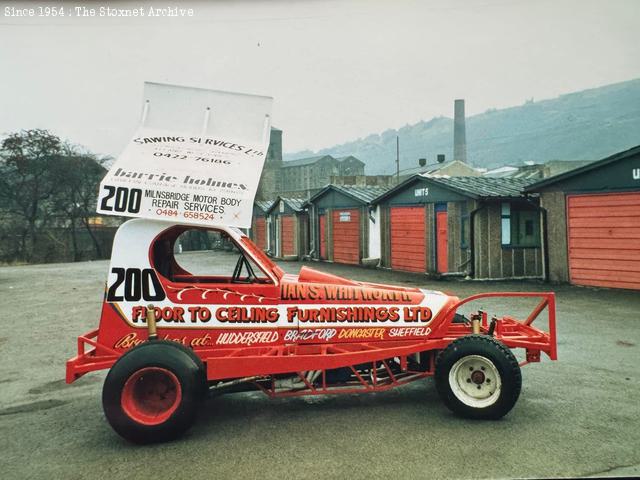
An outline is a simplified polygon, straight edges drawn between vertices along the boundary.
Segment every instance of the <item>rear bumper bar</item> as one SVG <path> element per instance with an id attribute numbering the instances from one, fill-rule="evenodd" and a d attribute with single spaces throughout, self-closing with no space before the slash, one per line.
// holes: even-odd
<path id="1" fill-rule="evenodd" d="M 458 309 L 463 305 L 480 299 L 493 298 L 537 298 L 541 299 L 529 314 L 526 319 L 520 320 L 510 316 L 504 316 L 496 319 L 493 337 L 511 348 L 524 348 L 527 352 L 527 361 L 521 364 L 538 361 L 540 352 L 546 353 L 551 360 L 557 360 L 557 343 L 555 294 L 551 292 L 492 292 L 470 296 L 451 306 L 446 315 L 451 319 Z M 462 332 L 468 331 L 468 327 L 463 324 L 449 323 L 444 337 L 452 340 L 460 336 Z M 546 310 L 549 330 L 547 332 L 533 326 L 534 321 Z M 482 312 L 480 333 L 488 333 L 490 328 L 490 321 L 486 312 Z"/>
<path id="2" fill-rule="evenodd" d="M 98 343 L 97 340 L 99 330 L 95 329 L 77 338 L 77 355 L 66 362 L 66 383 L 70 384 L 86 373 L 92 371 L 110 368 L 121 354 L 114 350 Z"/>

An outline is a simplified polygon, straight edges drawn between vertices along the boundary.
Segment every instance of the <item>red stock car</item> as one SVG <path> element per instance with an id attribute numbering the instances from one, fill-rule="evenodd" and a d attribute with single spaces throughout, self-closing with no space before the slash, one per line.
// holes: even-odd
<path id="1" fill-rule="evenodd" d="M 539 361 L 541 352 L 556 360 L 555 305 L 554 293 L 485 293 L 462 300 L 440 292 L 355 281 L 302 267 L 298 275 L 286 274 L 240 231 L 230 227 L 200 228 L 135 218 L 122 225 L 116 234 L 99 328 L 78 337 L 78 355 L 66 362 L 68 384 L 90 371 L 109 368 L 101 396 L 106 417 L 115 431 L 128 440 L 139 443 L 165 441 L 179 436 L 193 424 L 199 406 L 208 391 L 225 392 L 260 390 L 272 397 L 382 391 L 431 376 L 445 405 L 459 416 L 496 420 L 511 411 L 521 391 L 520 365 Z M 238 255 L 234 269 L 224 274 L 194 274 L 182 267 L 176 259 L 177 241 L 188 230 L 214 235 L 233 250 L 225 255 Z M 478 298 L 501 297 L 540 297 L 540 303 L 522 322 L 510 316 L 496 318 L 479 311 L 465 317 L 456 312 L 460 306 Z M 538 330 L 531 323 L 547 308 L 549 332 Z M 511 349 L 524 348 L 527 358 L 519 364 Z"/>

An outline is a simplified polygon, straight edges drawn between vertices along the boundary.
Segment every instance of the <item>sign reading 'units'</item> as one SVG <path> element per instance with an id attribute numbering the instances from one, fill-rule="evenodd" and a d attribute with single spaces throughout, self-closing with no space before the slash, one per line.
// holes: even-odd
<path id="1" fill-rule="evenodd" d="M 253 114 L 253 119 L 262 114 L 262 124 L 248 133 L 217 125 L 221 120 L 210 117 L 216 114 L 216 96 L 206 97 L 209 91 L 195 90 L 195 100 L 192 89 L 162 90 L 151 90 L 151 96 L 159 106 L 147 100 L 141 127 L 101 182 L 97 211 L 101 214 L 129 216 L 207 225 L 220 224 L 241 227 L 250 227 L 253 204 L 268 147 L 269 121 L 262 104 L 257 105 L 256 111 L 251 112 L 251 103 L 247 104 L 247 96 L 225 93 L 223 108 L 233 108 L 234 95 L 242 97 L 238 109 L 241 114 Z M 164 97 L 170 93 L 171 108 L 162 109 Z M 185 108 L 176 102 L 175 95 L 184 95 Z M 146 122 L 147 110 L 156 113 L 152 122 Z M 201 113 L 202 124 L 192 120 Z M 181 115 L 186 119 L 181 123 Z"/>

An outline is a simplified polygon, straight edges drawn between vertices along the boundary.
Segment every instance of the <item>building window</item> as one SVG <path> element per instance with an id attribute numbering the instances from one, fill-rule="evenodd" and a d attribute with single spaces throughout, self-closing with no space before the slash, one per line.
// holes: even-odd
<path id="1" fill-rule="evenodd" d="M 510 204 L 505 202 L 501 204 L 501 242 L 503 246 L 511 245 L 511 213 Z"/>
<path id="2" fill-rule="evenodd" d="M 540 247 L 540 219 L 538 211 L 528 206 L 504 202 L 501 205 L 501 244 L 506 247 Z"/>

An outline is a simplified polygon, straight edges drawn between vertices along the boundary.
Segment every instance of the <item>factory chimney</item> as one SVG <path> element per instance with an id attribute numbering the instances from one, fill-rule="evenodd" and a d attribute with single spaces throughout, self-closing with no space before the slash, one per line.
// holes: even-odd
<path id="1" fill-rule="evenodd" d="M 465 103 L 464 99 L 456 99 L 454 102 L 454 148 L 453 161 L 457 160 L 466 163 L 467 159 L 466 132 L 465 134 Z"/>

